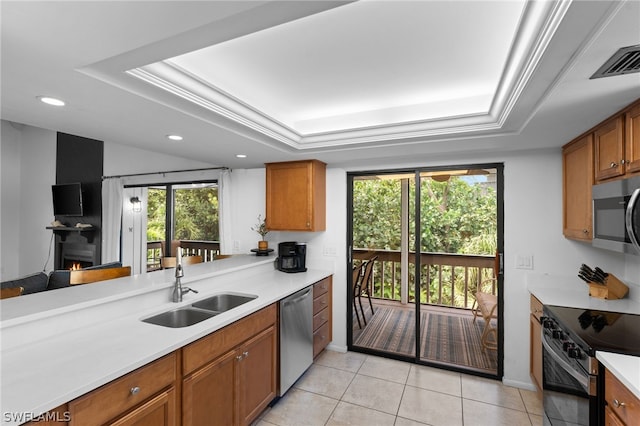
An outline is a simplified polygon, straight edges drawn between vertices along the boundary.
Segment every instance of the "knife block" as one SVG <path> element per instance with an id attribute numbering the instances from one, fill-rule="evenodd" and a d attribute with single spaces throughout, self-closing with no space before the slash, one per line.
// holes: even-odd
<path id="1" fill-rule="evenodd" d="M 614 300 L 621 299 L 627 296 L 629 288 L 614 275 L 610 274 L 606 278 L 604 284 L 594 283 L 592 282 L 588 283 L 589 287 L 589 296 L 603 299 Z"/>

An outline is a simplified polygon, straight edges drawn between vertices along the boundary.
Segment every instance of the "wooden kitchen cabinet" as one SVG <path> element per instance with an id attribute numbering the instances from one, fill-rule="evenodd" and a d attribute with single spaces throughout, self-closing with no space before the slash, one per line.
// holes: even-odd
<path id="1" fill-rule="evenodd" d="M 530 375 L 534 384 L 537 388 L 538 392 L 542 392 L 542 368 L 543 370 L 542 355 L 541 328 L 540 318 L 543 312 L 543 305 L 535 296 L 531 295 L 530 298 Z"/>
<path id="2" fill-rule="evenodd" d="M 36 419 L 23 424 L 22 426 L 60 426 L 67 425 L 69 420 L 68 404 L 64 404 L 48 412 L 43 414 Z"/>
<path id="3" fill-rule="evenodd" d="M 269 230 L 288 231 L 324 231 L 326 227 L 326 164 L 317 160 L 300 161 L 273 163 L 266 164 L 266 225 Z"/>
<path id="4" fill-rule="evenodd" d="M 625 149 L 624 126 L 624 121 L 622 116 L 618 116 L 597 127 L 593 133 L 595 152 L 595 180 L 600 181 L 624 175 L 625 173 Z"/>
<path id="5" fill-rule="evenodd" d="M 616 179 L 626 178 L 640 173 L 640 100 L 629 106 L 616 115 L 595 127 L 593 131 L 595 152 L 595 181 L 600 182 Z"/>
<path id="6" fill-rule="evenodd" d="M 182 419 L 182 426 L 239 425 L 248 425 L 259 415 L 276 396 L 277 386 L 277 308 L 274 304 L 236 322 L 183 348 Z"/>
<path id="7" fill-rule="evenodd" d="M 129 425 L 144 426 L 168 426 L 177 425 L 178 402 L 175 389 L 178 364 L 178 357 L 175 352 L 132 372 L 68 403 L 70 426 L 84 426 L 109 424 L 121 426 Z"/>
<path id="8" fill-rule="evenodd" d="M 318 282 L 313 287 L 313 358 L 317 357 L 332 340 L 332 275 Z"/>
<path id="9" fill-rule="evenodd" d="M 605 370 L 605 425 L 619 425 L 624 426 L 637 425 L 640 418 L 640 400 L 617 378 L 609 370 Z"/>
<path id="10" fill-rule="evenodd" d="M 587 135 L 568 144 L 563 147 L 563 235 L 568 238 L 590 242 L 593 236 L 592 226 L 592 186 L 594 182 L 593 169 L 593 138 L 591 134 Z"/>
<path id="11" fill-rule="evenodd" d="M 640 174 L 640 102 L 638 104 L 630 108 L 625 115 L 625 137 L 626 141 L 625 150 L 625 157 L 626 173 L 634 175 L 636 174 Z"/>

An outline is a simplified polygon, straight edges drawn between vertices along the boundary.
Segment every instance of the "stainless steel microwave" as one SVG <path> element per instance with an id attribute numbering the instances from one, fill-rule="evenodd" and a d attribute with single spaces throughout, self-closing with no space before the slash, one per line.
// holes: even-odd
<path id="1" fill-rule="evenodd" d="M 594 185 L 592 190 L 593 200 L 593 235 L 592 246 L 630 254 L 640 255 L 640 176 Z"/>

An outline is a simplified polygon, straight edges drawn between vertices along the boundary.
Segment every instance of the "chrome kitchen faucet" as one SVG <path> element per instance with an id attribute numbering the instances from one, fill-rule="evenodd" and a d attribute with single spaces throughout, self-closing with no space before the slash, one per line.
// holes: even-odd
<path id="1" fill-rule="evenodd" d="M 182 286 L 181 279 L 184 275 L 183 267 L 181 262 L 182 252 L 181 248 L 178 248 L 177 253 L 176 259 L 175 280 L 172 299 L 174 303 L 182 302 L 183 298 L 183 295 L 191 291 L 191 292 L 198 293 L 198 291 L 185 286 L 185 287 Z"/>

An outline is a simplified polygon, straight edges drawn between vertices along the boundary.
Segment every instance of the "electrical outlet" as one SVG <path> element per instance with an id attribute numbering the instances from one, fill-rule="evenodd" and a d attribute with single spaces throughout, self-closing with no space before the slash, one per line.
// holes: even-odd
<path id="1" fill-rule="evenodd" d="M 234 240 L 233 243 L 233 252 L 235 253 L 239 253 L 240 251 L 240 242 L 238 240 Z"/>

